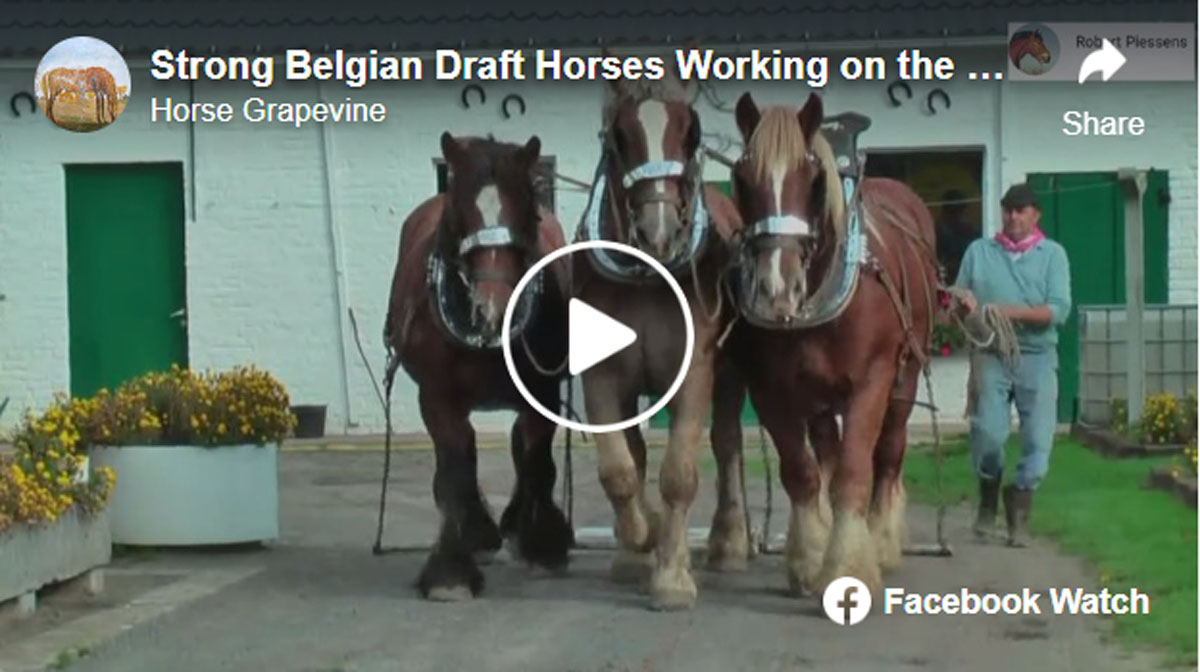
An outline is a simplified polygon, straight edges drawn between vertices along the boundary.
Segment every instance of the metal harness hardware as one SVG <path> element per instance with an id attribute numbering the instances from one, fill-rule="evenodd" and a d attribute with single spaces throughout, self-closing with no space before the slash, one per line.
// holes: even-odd
<path id="1" fill-rule="evenodd" d="M 622 184 L 627 189 L 644 180 L 680 177 L 694 177 L 697 183 L 688 210 L 690 214 L 689 247 L 675 258 L 662 265 L 672 273 L 678 273 L 690 268 L 690 262 L 698 256 L 706 241 L 711 225 L 704 198 L 704 189 L 700 179 L 703 174 L 703 153 L 689 163 L 671 160 L 648 162 L 635 167 L 623 175 Z M 602 150 L 595 172 L 586 208 L 578 229 L 577 238 L 583 240 L 604 240 L 601 225 L 605 211 L 612 211 L 607 175 L 608 153 Z M 608 250 L 590 249 L 585 252 L 599 271 L 610 279 L 623 282 L 655 282 L 658 276 L 653 270 L 638 262 L 623 263 Z"/>
<path id="2" fill-rule="evenodd" d="M 468 324 L 470 310 L 464 290 L 459 287 L 451 287 L 451 264 L 436 251 L 429 256 L 427 270 L 427 284 L 432 294 L 438 322 L 452 339 L 472 348 L 481 349 L 493 349 L 501 347 L 503 337 L 499 335 L 489 339 L 475 332 Z M 519 246 L 519 241 L 508 226 L 488 226 L 466 237 L 458 245 L 458 253 L 461 257 L 477 249 Z M 510 338 L 514 339 L 520 337 L 531 321 L 543 289 L 543 270 L 532 279 L 518 300 L 511 323 Z"/>

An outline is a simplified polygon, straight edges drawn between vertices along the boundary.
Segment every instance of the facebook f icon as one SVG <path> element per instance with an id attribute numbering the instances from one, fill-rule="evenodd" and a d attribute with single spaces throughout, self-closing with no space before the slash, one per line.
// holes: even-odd
<path id="1" fill-rule="evenodd" d="M 826 614 L 832 621 L 841 625 L 853 625 L 862 621 L 870 611 L 872 600 L 869 590 L 863 582 L 853 577 L 840 577 L 829 584 L 823 596 L 823 606 Z"/>

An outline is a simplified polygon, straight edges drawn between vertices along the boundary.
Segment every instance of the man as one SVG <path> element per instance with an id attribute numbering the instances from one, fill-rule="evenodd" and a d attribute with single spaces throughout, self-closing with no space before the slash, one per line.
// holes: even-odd
<path id="1" fill-rule="evenodd" d="M 973 464 L 980 482 L 980 503 L 974 530 L 979 537 L 986 537 L 994 526 L 1005 463 L 1004 446 L 1010 433 L 1011 405 L 1014 401 L 1018 412 L 1022 451 L 1014 479 L 1002 491 L 1010 546 L 1025 546 L 1028 542 L 1027 524 L 1034 492 L 1046 476 L 1057 422 L 1057 329 L 1065 323 L 1071 308 L 1069 262 L 1062 245 L 1046 238 L 1040 227 L 1041 209 L 1034 191 L 1027 184 L 1016 184 L 1002 197 L 1003 230 L 991 239 L 979 238 L 966 249 L 955 285 L 966 290 L 962 313 L 969 314 L 988 304 L 1011 321 L 1020 349 L 1019 364 L 1011 371 L 993 351 L 976 352 L 974 363 L 974 411 L 970 419 L 970 441 Z"/>

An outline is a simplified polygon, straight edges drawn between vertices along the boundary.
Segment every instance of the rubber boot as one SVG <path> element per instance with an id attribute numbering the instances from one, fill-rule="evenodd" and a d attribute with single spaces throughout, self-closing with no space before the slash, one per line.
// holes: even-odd
<path id="1" fill-rule="evenodd" d="M 1000 489 L 1000 479 L 989 480 L 980 478 L 979 482 L 980 500 L 976 519 L 973 528 L 976 537 L 981 540 L 988 538 L 994 529 L 998 509 Z"/>
<path id="2" fill-rule="evenodd" d="M 1028 522 L 1031 508 L 1033 491 L 1022 489 L 1009 485 L 1004 488 L 1003 495 L 1008 533 L 1008 545 L 1015 547 L 1025 547 L 1029 545 Z"/>

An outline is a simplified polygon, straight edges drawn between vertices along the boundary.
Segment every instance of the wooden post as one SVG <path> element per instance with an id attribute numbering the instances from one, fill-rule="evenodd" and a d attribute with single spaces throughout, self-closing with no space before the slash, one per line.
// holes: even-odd
<path id="1" fill-rule="evenodd" d="M 1147 180 L 1146 171 L 1123 167 L 1118 174 L 1124 197 L 1126 316 L 1127 388 L 1128 419 L 1130 423 L 1136 422 L 1142 415 L 1145 398 L 1144 270 L 1143 237 L 1143 201 Z"/>

